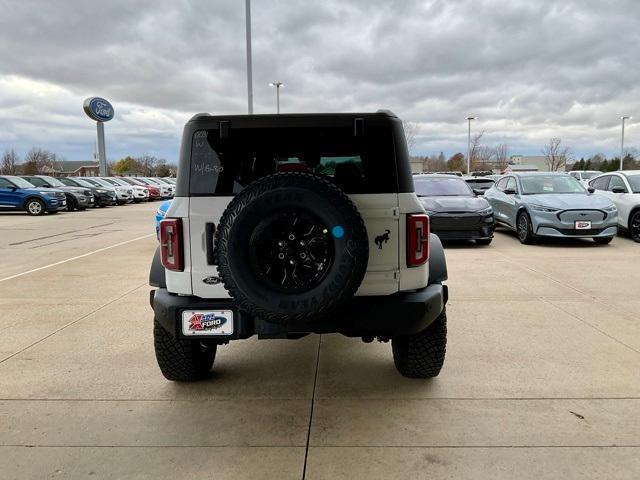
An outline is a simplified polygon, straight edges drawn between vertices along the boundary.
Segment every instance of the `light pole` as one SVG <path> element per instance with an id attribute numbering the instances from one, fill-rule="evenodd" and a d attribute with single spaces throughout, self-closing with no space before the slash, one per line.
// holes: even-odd
<path id="1" fill-rule="evenodd" d="M 281 82 L 277 81 L 275 82 L 269 83 L 269 86 L 277 88 L 276 89 L 276 94 L 277 110 L 277 114 L 280 114 L 280 100 L 279 89 L 285 85 Z"/>
<path id="2" fill-rule="evenodd" d="M 469 116 L 465 118 L 468 122 L 468 145 L 467 166 L 467 175 L 470 175 L 471 161 L 471 152 L 470 139 L 471 125 L 471 121 L 474 120 L 478 119 L 478 117 L 473 117 Z"/>
<path id="3" fill-rule="evenodd" d="M 622 121 L 622 127 L 621 148 L 620 163 L 619 170 L 622 171 L 623 169 L 624 146 L 624 133 L 625 121 L 626 119 L 630 119 L 633 117 L 629 116 L 621 116 L 620 118 Z"/>
<path id="4" fill-rule="evenodd" d="M 248 102 L 248 113 L 253 115 L 253 100 L 252 77 L 252 61 L 251 38 L 251 0 L 245 0 L 246 28 L 246 32 L 247 76 Z"/>

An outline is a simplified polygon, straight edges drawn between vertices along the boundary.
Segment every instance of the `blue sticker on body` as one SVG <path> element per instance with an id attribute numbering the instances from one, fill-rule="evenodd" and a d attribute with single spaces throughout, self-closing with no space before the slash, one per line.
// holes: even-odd
<path id="1" fill-rule="evenodd" d="M 336 238 L 339 239 L 343 237 L 345 233 L 344 228 L 340 226 L 334 226 L 331 231 L 332 235 Z"/>

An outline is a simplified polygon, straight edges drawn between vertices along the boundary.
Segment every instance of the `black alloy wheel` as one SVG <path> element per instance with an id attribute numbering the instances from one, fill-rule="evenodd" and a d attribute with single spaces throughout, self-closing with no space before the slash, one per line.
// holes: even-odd
<path id="1" fill-rule="evenodd" d="M 327 226 L 316 216 L 309 212 L 297 209 L 287 209 L 269 216 L 258 224 L 249 241 L 250 263 L 256 275 L 274 290 L 285 293 L 295 293 L 308 290 L 318 285 L 325 277 L 332 264 L 334 255 L 333 240 Z"/>
<path id="2" fill-rule="evenodd" d="M 520 242 L 524 244 L 531 244 L 533 236 L 531 222 L 529 216 L 526 212 L 523 212 L 518 215 L 517 224 L 517 234 Z"/>
<path id="3" fill-rule="evenodd" d="M 629 223 L 629 231 L 633 240 L 640 243 L 640 210 L 636 210 L 636 211 L 632 213 Z"/>

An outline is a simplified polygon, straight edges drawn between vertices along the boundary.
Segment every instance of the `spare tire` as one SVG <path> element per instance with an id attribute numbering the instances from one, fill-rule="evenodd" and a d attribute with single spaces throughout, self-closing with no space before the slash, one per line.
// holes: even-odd
<path id="1" fill-rule="evenodd" d="M 368 259 L 368 238 L 364 222 L 357 209 L 345 193 L 325 178 L 302 172 L 271 174 L 251 184 L 234 197 L 222 215 L 215 236 L 215 260 L 224 286 L 241 309 L 257 317 L 273 323 L 292 324 L 307 322 L 325 316 L 355 294 L 365 275 Z"/>

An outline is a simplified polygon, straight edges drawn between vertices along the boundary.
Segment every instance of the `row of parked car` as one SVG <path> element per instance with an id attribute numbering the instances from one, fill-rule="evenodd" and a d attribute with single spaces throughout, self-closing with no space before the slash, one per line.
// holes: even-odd
<path id="1" fill-rule="evenodd" d="M 24 175 L 20 176 L 2 175 L 0 179 L 0 210 L 23 211 L 31 215 L 54 214 L 61 210 L 84 210 L 90 207 L 104 207 L 129 203 L 173 198 L 175 190 L 175 178 L 139 177 L 55 177 L 44 175 Z"/>
<path id="2" fill-rule="evenodd" d="M 415 189 L 430 217 L 431 231 L 444 240 L 475 240 L 476 244 L 487 245 L 491 243 L 496 225 L 515 231 L 521 243 L 532 243 L 539 237 L 550 237 L 591 238 L 596 244 L 609 244 L 619 230 L 628 232 L 634 241 L 640 242 L 640 171 L 619 171 L 603 174 L 591 175 L 583 180 L 572 174 L 551 172 L 538 172 L 516 173 L 490 178 L 486 177 L 460 177 L 441 174 L 413 175 Z"/>

